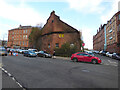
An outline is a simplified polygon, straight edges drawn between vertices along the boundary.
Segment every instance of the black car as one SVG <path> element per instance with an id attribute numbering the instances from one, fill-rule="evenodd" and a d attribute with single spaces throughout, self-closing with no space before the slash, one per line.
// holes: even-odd
<path id="1" fill-rule="evenodd" d="M 53 58 L 51 57 L 53 56 L 45 51 L 39 51 L 37 55 L 39 56 L 37 57 L 43 57 L 48 58 L 46 57 Z"/>
<path id="2" fill-rule="evenodd" d="M 31 51 L 26 51 L 22 54 L 25 56 L 30 57 L 36 57 L 37 55 L 35 52 Z"/>
<path id="3" fill-rule="evenodd" d="M 119 54 L 115 53 L 113 53 L 112 58 L 120 60 L 120 52 Z"/>
<path id="4" fill-rule="evenodd" d="M 107 51 L 101 51 L 100 55 L 101 53 L 101 55 L 106 56 Z"/>

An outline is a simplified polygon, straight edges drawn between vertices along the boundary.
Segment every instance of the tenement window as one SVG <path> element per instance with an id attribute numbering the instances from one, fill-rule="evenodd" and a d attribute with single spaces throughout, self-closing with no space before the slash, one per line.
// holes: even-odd
<path id="1" fill-rule="evenodd" d="M 48 48 L 50 48 L 50 44 L 48 44 Z"/>
<path id="2" fill-rule="evenodd" d="M 119 23 L 118 31 L 120 31 L 120 25 Z"/>
<path id="3" fill-rule="evenodd" d="M 55 20 L 52 20 L 52 24 L 54 21 Z"/>
<path id="4" fill-rule="evenodd" d="M 59 43 L 56 43 L 56 48 L 59 48 Z"/>
<path id="5" fill-rule="evenodd" d="M 119 21 L 120 19 L 120 13 L 119 15 Z"/>

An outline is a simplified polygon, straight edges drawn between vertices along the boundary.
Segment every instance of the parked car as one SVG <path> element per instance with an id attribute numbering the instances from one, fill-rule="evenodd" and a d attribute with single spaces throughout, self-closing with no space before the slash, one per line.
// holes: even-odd
<path id="1" fill-rule="evenodd" d="M 39 51 L 37 55 L 39 56 L 37 57 L 43 57 L 47 58 L 47 57 L 51 58 L 53 56 L 45 51 Z"/>
<path id="2" fill-rule="evenodd" d="M 87 53 L 93 56 L 96 56 L 91 52 L 93 51 L 84 51 Z"/>
<path id="3" fill-rule="evenodd" d="M 14 49 L 10 49 L 10 52 L 16 52 L 16 50 Z"/>
<path id="4" fill-rule="evenodd" d="M 113 53 L 112 58 L 120 60 L 120 52 L 119 54 L 117 53 Z"/>
<path id="5" fill-rule="evenodd" d="M 100 53 L 98 54 L 102 54 L 103 50 L 98 52 Z"/>
<path id="6" fill-rule="evenodd" d="M 27 50 L 37 52 L 39 50 L 35 49 L 29 49 Z"/>
<path id="7" fill-rule="evenodd" d="M 35 52 L 31 51 L 24 51 L 23 55 L 29 57 L 36 57 L 37 55 Z"/>
<path id="8" fill-rule="evenodd" d="M 107 56 L 112 58 L 113 53 L 107 52 L 106 55 Z"/>
<path id="9" fill-rule="evenodd" d="M 99 51 L 93 51 L 97 54 L 99 54 Z"/>
<path id="10" fill-rule="evenodd" d="M 101 55 L 106 56 L 107 51 L 101 51 L 100 55 L 101 53 Z"/>
<path id="11" fill-rule="evenodd" d="M 0 47 L 0 56 L 7 56 L 7 51 L 4 47 Z"/>
<path id="12" fill-rule="evenodd" d="M 23 50 L 22 49 L 21 54 L 25 54 L 23 53 L 29 50 L 27 50 Z"/>
<path id="13" fill-rule="evenodd" d="M 93 56 L 87 53 L 80 52 L 76 52 L 78 53 L 72 54 L 71 59 L 73 61 L 77 62 L 77 61 L 90 62 L 94 64 L 99 63 L 101 63 L 102 62 L 100 58 L 96 57 Z"/>

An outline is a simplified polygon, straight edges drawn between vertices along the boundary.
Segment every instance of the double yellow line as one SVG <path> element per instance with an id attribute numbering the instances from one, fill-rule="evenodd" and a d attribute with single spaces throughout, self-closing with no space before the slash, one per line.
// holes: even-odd
<path id="1" fill-rule="evenodd" d="M 3 64 L 1 62 L 0 64 L 0 68 L 2 68 Z"/>

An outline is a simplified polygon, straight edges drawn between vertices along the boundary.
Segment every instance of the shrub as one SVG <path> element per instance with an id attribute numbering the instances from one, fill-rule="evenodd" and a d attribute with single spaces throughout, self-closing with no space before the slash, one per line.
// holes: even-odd
<path id="1" fill-rule="evenodd" d="M 71 46 L 69 43 L 66 43 L 62 45 L 61 48 L 57 48 L 55 49 L 56 53 L 56 57 L 57 56 L 69 57 L 74 53 L 80 51 L 78 50 L 76 45 Z"/>

